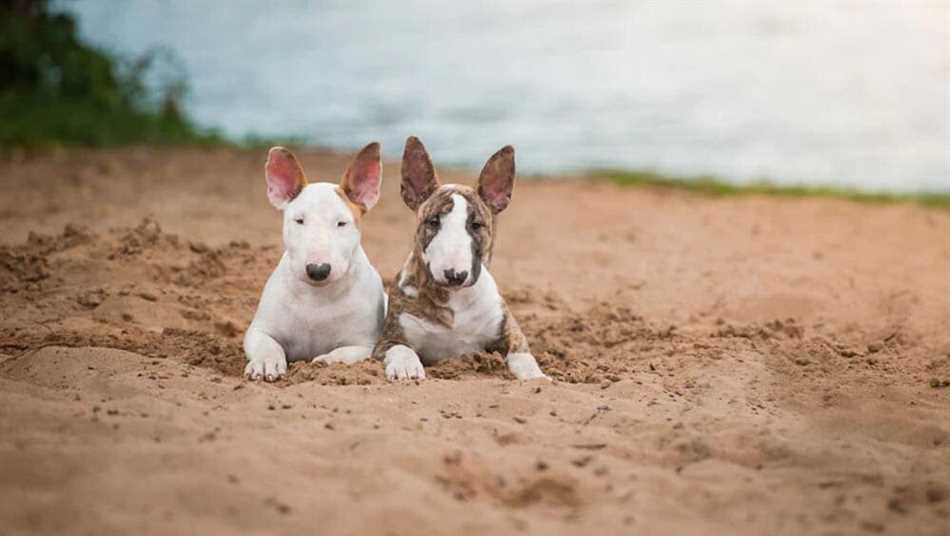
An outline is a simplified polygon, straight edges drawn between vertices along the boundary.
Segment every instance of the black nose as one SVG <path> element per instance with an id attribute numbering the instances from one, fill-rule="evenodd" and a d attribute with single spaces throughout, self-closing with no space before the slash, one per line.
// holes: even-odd
<path id="1" fill-rule="evenodd" d="M 444 271 L 444 275 L 446 280 L 449 285 L 454 286 L 461 286 L 466 280 L 468 275 L 468 271 L 455 272 L 455 269 L 449 269 Z"/>
<path id="2" fill-rule="evenodd" d="M 321 264 L 308 264 L 306 267 L 306 271 L 309 278 L 315 281 L 322 281 L 327 278 L 331 271 L 331 265 L 326 263 Z"/>

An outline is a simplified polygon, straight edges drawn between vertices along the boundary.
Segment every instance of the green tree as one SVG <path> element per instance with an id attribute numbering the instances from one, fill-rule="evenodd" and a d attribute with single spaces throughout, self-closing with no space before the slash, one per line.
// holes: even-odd
<path id="1" fill-rule="evenodd" d="M 180 102 L 185 92 L 184 80 L 178 80 L 167 85 L 161 95 L 151 95 L 142 80 L 157 56 L 155 51 L 128 63 L 80 41 L 74 19 L 70 14 L 51 12 L 48 0 L 0 0 L 0 118 L 0 146 L 35 146 L 73 144 L 100 146 L 133 143 L 200 143 L 218 141 L 215 135 L 201 132 L 182 114 Z"/>

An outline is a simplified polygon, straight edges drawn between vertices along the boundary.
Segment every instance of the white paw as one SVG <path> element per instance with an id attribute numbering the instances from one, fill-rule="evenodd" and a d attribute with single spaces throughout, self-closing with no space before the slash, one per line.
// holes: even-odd
<path id="1" fill-rule="evenodd" d="M 424 368 L 416 352 L 404 345 L 398 345 L 391 348 L 386 352 L 384 360 L 386 378 L 391 381 L 399 379 L 425 379 L 425 373 Z"/>
<path id="2" fill-rule="evenodd" d="M 325 363 L 330 364 L 337 363 L 341 363 L 349 365 L 363 361 L 371 357 L 372 351 L 372 347 L 349 346 L 338 348 L 330 352 L 316 357 L 312 359 L 311 363 Z"/>
<path id="3" fill-rule="evenodd" d="M 253 381 L 264 379 L 269 382 L 275 381 L 285 376 L 287 371 L 287 364 L 286 359 L 282 356 L 268 357 L 251 359 L 246 365 L 244 373 L 245 377 Z"/>
<path id="4" fill-rule="evenodd" d="M 522 380 L 545 379 L 550 380 L 550 378 L 542 372 L 533 355 L 529 353 L 512 353 L 507 356 L 506 360 L 510 371 L 518 380 Z"/>

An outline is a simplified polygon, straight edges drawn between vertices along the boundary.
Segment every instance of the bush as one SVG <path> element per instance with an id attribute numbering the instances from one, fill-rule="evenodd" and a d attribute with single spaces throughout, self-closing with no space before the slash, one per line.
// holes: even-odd
<path id="1" fill-rule="evenodd" d="M 180 102 L 185 93 L 184 80 L 177 80 L 167 84 L 159 95 L 150 94 L 143 80 L 159 53 L 153 52 L 129 63 L 81 42 L 77 34 L 75 20 L 71 15 L 50 12 L 47 0 L 0 0 L 0 118 L 0 146 L 22 146 L 31 147 L 68 144 L 99 146 L 135 143 L 215 143 L 221 140 L 216 134 L 201 131 L 182 114 Z"/>

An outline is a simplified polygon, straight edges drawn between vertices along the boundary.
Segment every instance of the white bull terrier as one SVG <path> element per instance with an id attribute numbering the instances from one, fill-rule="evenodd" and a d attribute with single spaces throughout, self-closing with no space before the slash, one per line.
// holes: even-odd
<path id="1" fill-rule="evenodd" d="M 380 333 L 385 314 L 386 301 L 382 280 L 361 247 L 360 223 L 362 216 L 376 204 L 380 195 L 382 172 L 379 143 L 371 143 L 361 150 L 344 175 L 339 185 L 327 182 L 307 184 L 303 169 L 293 154 L 285 148 L 275 147 L 269 151 L 265 172 L 268 199 L 276 208 L 283 211 L 283 240 L 285 251 L 266 284 L 255 316 L 245 335 L 244 348 L 248 361 L 244 375 L 251 380 L 275 381 L 286 374 L 288 361 L 311 359 L 315 361 L 354 363 L 369 357 Z"/>
<path id="2" fill-rule="evenodd" d="M 411 136 L 406 143 L 402 165 L 402 197 L 407 206 L 416 212 L 417 222 L 413 249 L 390 291 L 389 308 L 381 339 L 374 349 L 374 358 L 384 361 L 387 379 L 425 379 L 424 365 L 472 352 L 496 351 L 505 355 L 508 368 L 517 379 L 548 378 L 540 369 L 517 322 L 508 309 L 488 269 L 492 256 L 496 217 L 510 202 L 515 175 L 514 149 L 508 145 L 495 153 L 485 165 L 479 178 L 477 190 L 467 186 L 440 183 L 425 148 L 417 138 Z"/>

